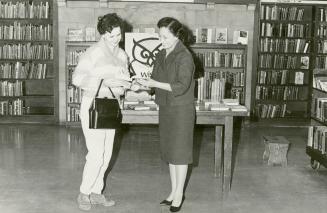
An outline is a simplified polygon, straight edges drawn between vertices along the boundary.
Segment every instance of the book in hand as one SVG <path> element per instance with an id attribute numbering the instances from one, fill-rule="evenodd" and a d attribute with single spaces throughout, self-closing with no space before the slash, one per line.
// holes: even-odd
<path id="1" fill-rule="evenodd" d="M 235 106 L 231 106 L 231 110 L 233 111 L 242 112 L 246 112 L 247 110 L 247 108 L 245 106 L 241 105 L 233 105 Z"/>
<path id="2" fill-rule="evenodd" d="M 237 99 L 223 99 L 223 103 L 226 105 L 231 106 L 239 105 L 239 100 Z"/>
<path id="3" fill-rule="evenodd" d="M 227 106 L 228 105 L 222 104 L 210 104 L 209 106 L 209 110 L 212 111 L 227 111 L 231 108 Z"/>

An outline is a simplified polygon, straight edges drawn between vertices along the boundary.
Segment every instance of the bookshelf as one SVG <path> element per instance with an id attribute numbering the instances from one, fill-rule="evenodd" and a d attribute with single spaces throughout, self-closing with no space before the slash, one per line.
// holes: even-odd
<path id="1" fill-rule="evenodd" d="M 300 5 L 280 3 L 262 2 L 260 6 L 260 17 L 259 24 L 260 32 L 258 50 L 258 63 L 256 77 L 254 115 L 260 119 L 279 119 L 283 118 L 288 119 L 292 118 L 296 119 L 303 118 L 309 118 L 311 98 L 311 77 L 313 62 L 312 58 L 314 53 L 313 48 L 313 30 L 314 24 L 313 20 L 314 8 L 312 5 Z"/>
<path id="2" fill-rule="evenodd" d="M 79 112 L 80 104 L 82 96 L 82 90 L 72 84 L 72 75 L 76 66 L 77 66 L 78 60 L 81 54 L 83 54 L 88 47 L 89 47 L 96 42 L 76 41 L 66 41 L 66 125 L 79 125 Z"/>
<path id="3" fill-rule="evenodd" d="M 196 93 L 197 101 L 199 102 L 207 100 L 218 102 L 225 98 L 238 99 L 239 103 L 243 105 L 245 104 L 246 94 L 246 89 L 245 85 L 246 77 L 246 60 L 247 46 L 239 44 L 216 44 L 212 43 L 208 44 L 204 43 L 198 43 L 191 46 L 191 48 L 195 57 L 196 71 L 195 75 L 196 81 Z"/>
<path id="4" fill-rule="evenodd" d="M 1 123 L 14 122 L 30 122 L 53 123 L 58 121 L 57 93 L 58 94 L 56 63 L 57 58 L 56 51 L 55 30 L 57 26 L 56 21 L 56 8 L 52 1 L 46 0 L 27 1 L 25 0 L 1 0 L 0 9 L 0 103 L 0 111 Z"/>
<path id="5" fill-rule="evenodd" d="M 327 53 L 327 5 L 317 5 L 315 8 L 315 12 L 314 19 L 315 17 L 314 40 L 314 46 L 316 54 L 314 56 L 314 66 L 312 76 L 312 91 L 311 114 L 311 119 L 314 121 L 315 125 L 309 128 L 308 139 L 308 143 L 306 148 L 306 152 L 311 158 L 311 165 L 313 169 L 319 169 L 320 165 L 327 167 L 326 141 L 327 123 L 326 116 L 327 118 Z"/>

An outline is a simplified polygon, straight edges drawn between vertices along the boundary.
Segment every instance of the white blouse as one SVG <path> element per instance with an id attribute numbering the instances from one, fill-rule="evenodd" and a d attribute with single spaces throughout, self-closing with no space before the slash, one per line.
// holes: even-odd
<path id="1" fill-rule="evenodd" d="M 124 50 L 118 47 L 113 52 L 106 46 L 105 42 L 102 37 L 98 42 L 87 49 L 85 53 L 80 56 L 78 64 L 75 69 L 73 73 L 72 79 L 72 83 L 76 86 L 82 88 L 83 92 L 83 96 L 94 97 L 100 83 L 101 77 L 101 73 L 105 72 L 107 77 L 114 78 L 119 75 L 122 76 L 121 69 L 128 69 L 128 59 L 127 55 Z M 108 88 L 102 84 L 99 94 L 100 97 L 106 96 L 108 97 L 112 97 L 110 92 Z M 114 93 L 117 92 L 117 88 L 111 88 Z"/>

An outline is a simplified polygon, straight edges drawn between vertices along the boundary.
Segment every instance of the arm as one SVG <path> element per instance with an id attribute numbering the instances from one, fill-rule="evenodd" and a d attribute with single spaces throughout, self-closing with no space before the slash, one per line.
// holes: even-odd
<path id="1" fill-rule="evenodd" d="M 176 96 L 183 95 L 189 88 L 192 82 L 193 78 L 194 69 L 194 65 L 192 57 L 188 54 L 184 54 L 179 61 L 180 61 L 178 67 L 177 73 L 177 77 L 175 81 L 170 84 L 172 91 L 173 95 Z"/>

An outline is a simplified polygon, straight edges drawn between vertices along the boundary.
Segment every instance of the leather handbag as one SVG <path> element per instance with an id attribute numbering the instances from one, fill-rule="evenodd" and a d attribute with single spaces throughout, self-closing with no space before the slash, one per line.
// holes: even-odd
<path id="1" fill-rule="evenodd" d="M 91 105 L 89 109 L 89 128 L 92 129 L 116 129 L 120 127 L 122 119 L 121 109 L 120 108 L 119 103 L 115 96 L 110 87 L 108 87 L 113 97 L 114 98 L 98 98 L 99 91 L 103 82 L 103 79 L 102 79 L 99 86 L 96 94 L 92 104 Z"/>

